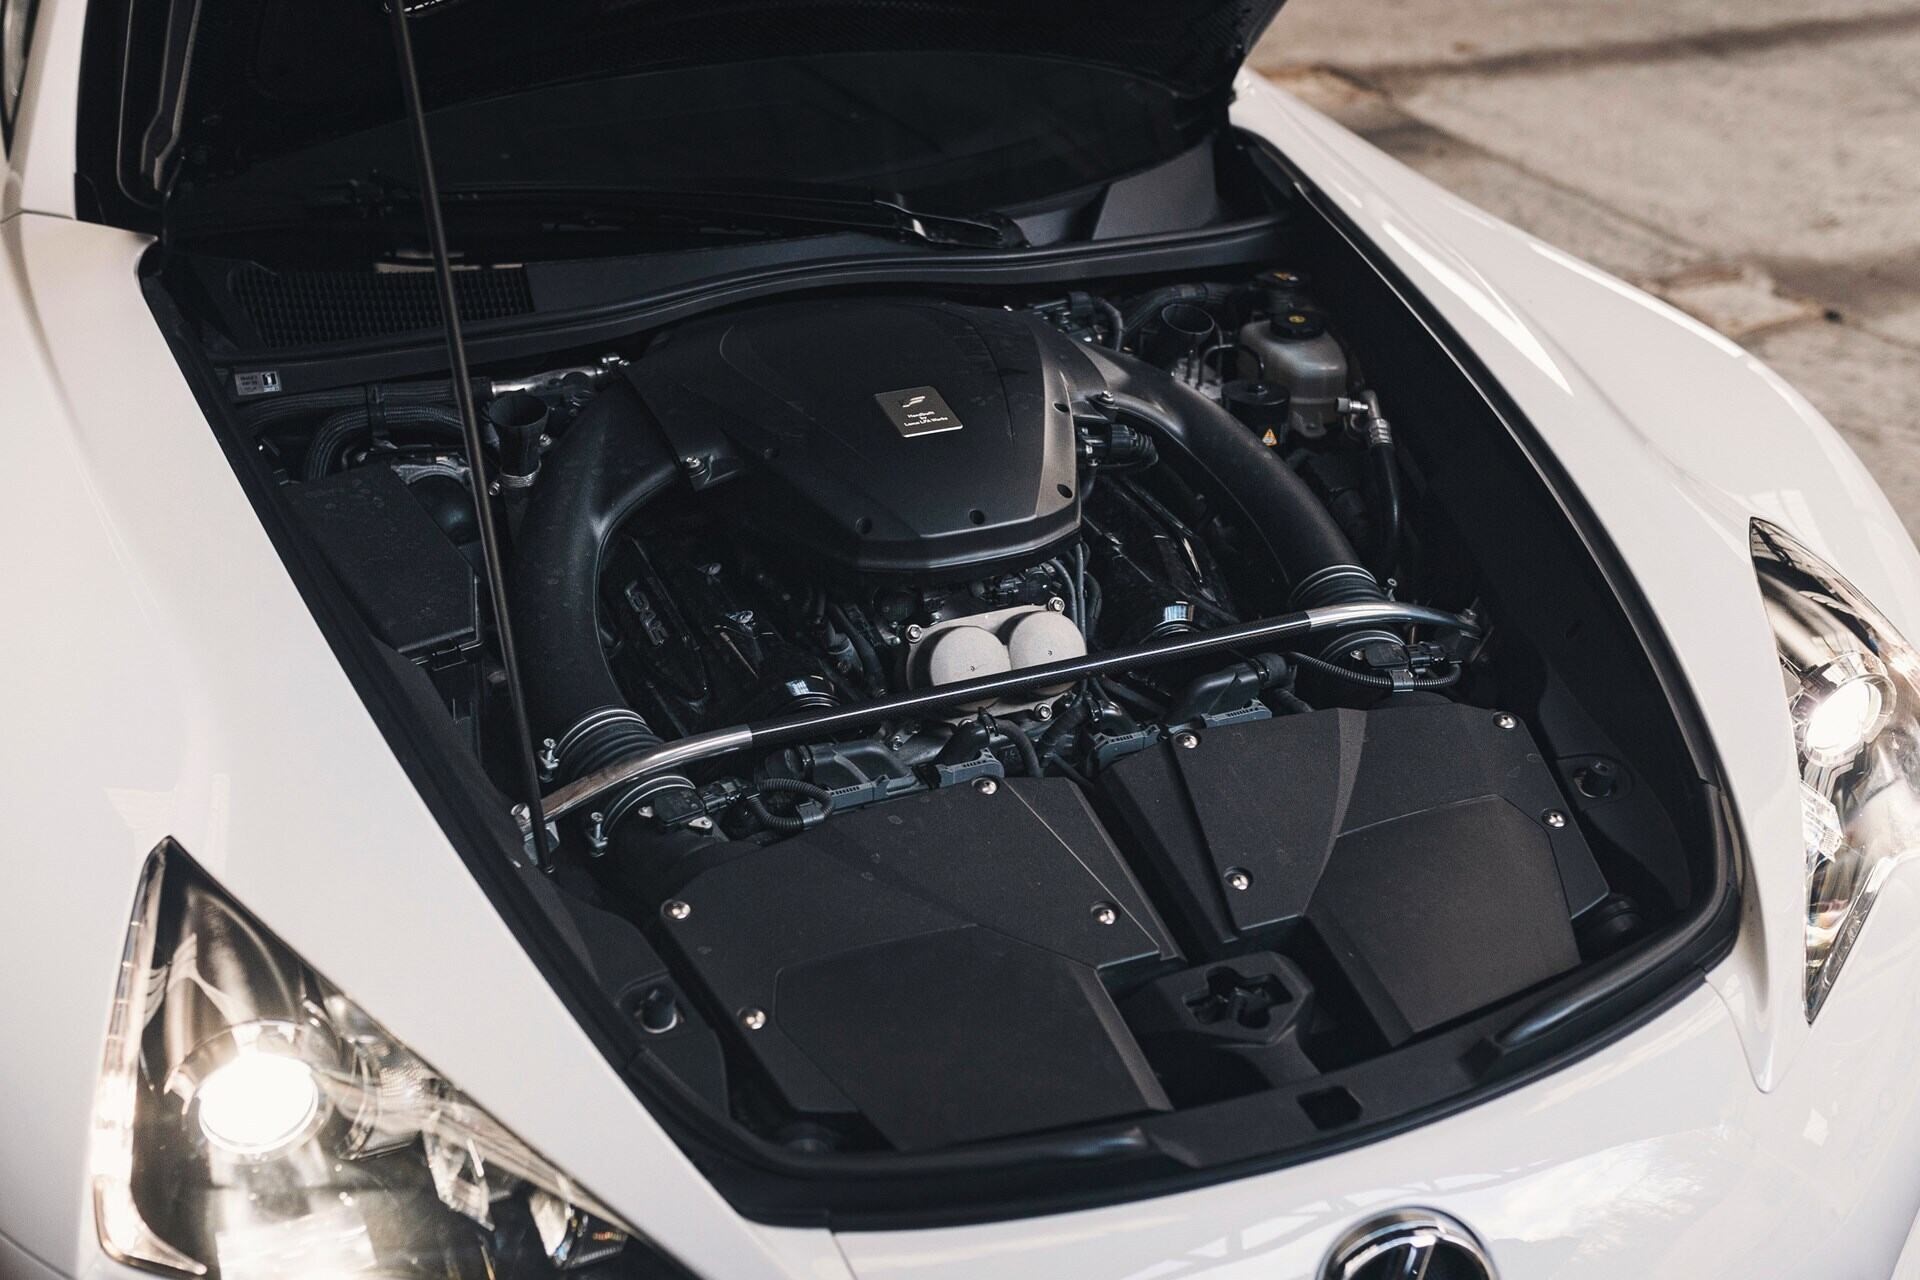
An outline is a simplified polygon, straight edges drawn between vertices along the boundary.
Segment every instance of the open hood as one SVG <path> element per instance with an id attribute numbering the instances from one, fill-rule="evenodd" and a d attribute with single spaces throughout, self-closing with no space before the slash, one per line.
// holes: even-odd
<path id="1" fill-rule="evenodd" d="M 922 191 L 952 201 L 973 187 L 984 151 L 1016 180 L 986 194 L 1013 203 L 1118 176 L 1168 158 L 1223 122 L 1233 74 L 1282 0 L 1087 0 L 1011 5 L 994 0 L 542 0 L 415 0 L 416 58 L 450 184 L 554 182 L 623 190 L 768 182 Z M 174 191 L 239 183 L 252 188 L 374 183 L 406 154 L 396 143 L 401 107 L 385 6 L 378 0 L 130 0 L 116 36 L 125 83 L 115 187 L 150 208 Z M 1047 164 L 1046 132 L 1071 135 L 1071 162 Z M 1011 138 L 994 131 L 1021 119 L 1043 126 Z"/>

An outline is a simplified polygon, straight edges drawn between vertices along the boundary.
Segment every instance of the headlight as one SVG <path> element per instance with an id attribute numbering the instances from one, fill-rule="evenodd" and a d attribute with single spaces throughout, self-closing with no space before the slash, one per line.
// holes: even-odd
<path id="1" fill-rule="evenodd" d="M 305 965 L 173 847 L 154 853 L 143 873 L 125 950 L 97 1096 L 92 1171 L 98 1232 L 105 1250 L 119 1261 L 177 1274 L 236 1280 L 299 1276 L 516 1280 L 565 1274 L 583 1280 L 648 1280 L 689 1275 L 517 1138 Z"/>
<path id="2" fill-rule="evenodd" d="M 1823 1005 L 1887 875 L 1900 858 L 1920 846 L 1920 660 L 1885 618 L 1835 571 L 1778 527 L 1755 519 L 1751 527 L 1753 557 L 1777 646 L 1798 753 L 1806 859 L 1805 1012 L 1810 1023 Z"/>

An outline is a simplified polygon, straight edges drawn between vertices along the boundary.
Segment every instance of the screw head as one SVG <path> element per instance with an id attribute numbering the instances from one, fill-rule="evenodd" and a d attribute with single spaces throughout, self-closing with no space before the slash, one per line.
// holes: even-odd
<path id="1" fill-rule="evenodd" d="M 1200 744 L 1197 735 L 1191 732 L 1183 732 L 1175 736 L 1175 744 L 1182 749 L 1195 749 Z"/>
<path id="2" fill-rule="evenodd" d="M 918 643 L 924 635 L 924 629 L 918 624 L 909 624 L 905 629 L 905 636 L 909 643 Z"/>
<path id="3" fill-rule="evenodd" d="M 1104 926 L 1109 926 L 1117 923 L 1118 915 L 1114 907 L 1105 903 L 1094 904 L 1091 914 L 1097 923 Z"/>
<path id="4" fill-rule="evenodd" d="M 1066 604 L 1065 600 L 1057 596 L 1052 596 L 1047 600 L 1046 607 L 1050 612 L 1059 613 L 1063 613 L 1066 608 Z"/>
<path id="5" fill-rule="evenodd" d="M 1568 819 L 1564 812 L 1554 809 L 1548 809 L 1542 816 L 1542 820 L 1548 827 L 1556 829 L 1564 828 L 1567 824 Z"/>
<path id="6" fill-rule="evenodd" d="M 671 920 L 682 921 L 690 917 L 692 910 L 691 905 L 683 900 L 674 899 L 666 902 L 662 909 L 664 914 Z"/>
<path id="7" fill-rule="evenodd" d="M 1034 709 L 1034 713 L 1037 718 L 1043 721 L 1051 719 L 1054 713 L 1052 705 L 1047 703 L 1042 703 Z"/>
<path id="8" fill-rule="evenodd" d="M 755 1008 L 748 1008 L 740 1011 L 738 1018 L 740 1024 L 745 1030 L 756 1031 L 763 1028 L 768 1020 L 767 1014 L 762 1010 Z"/>
<path id="9" fill-rule="evenodd" d="M 702 832 L 712 831 L 714 824 L 712 818 L 702 815 L 691 819 L 688 824 L 691 829 Z"/>
<path id="10" fill-rule="evenodd" d="M 1509 713 L 1502 712 L 1495 716 L 1495 725 L 1504 730 L 1511 730 L 1516 728 L 1518 724 L 1517 718 Z"/>
<path id="11" fill-rule="evenodd" d="M 998 784 L 996 780 L 990 777 L 983 777 L 974 781 L 972 789 L 984 796 L 990 796 L 996 793 L 998 789 Z"/>
<path id="12" fill-rule="evenodd" d="M 511 814 L 524 824 L 530 820 L 530 807 L 524 803 L 518 803 L 512 806 Z"/>
<path id="13" fill-rule="evenodd" d="M 1246 871 L 1236 868 L 1229 870 L 1224 877 L 1226 884 L 1235 891 L 1247 891 L 1250 887 L 1250 876 Z"/>

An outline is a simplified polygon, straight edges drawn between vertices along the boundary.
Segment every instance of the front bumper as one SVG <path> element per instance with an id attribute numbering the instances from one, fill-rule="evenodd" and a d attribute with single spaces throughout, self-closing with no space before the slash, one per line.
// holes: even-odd
<path id="1" fill-rule="evenodd" d="M 1057 1280 L 1064 1276 L 1142 1280 L 1315 1278 L 1330 1247 L 1356 1224 L 1384 1210 L 1411 1205 L 1438 1209 L 1468 1224 L 1488 1246 L 1502 1280 L 1663 1277 L 1827 1280 L 1891 1275 L 1920 1203 L 1920 1096 L 1910 1068 L 1920 1050 L 1920 985 L 1911 981 L 1920 949 L 1920 870 L 1897 871 L 1806 1051 L 1770 1092 L 1756 1086 L 1737 1028 L 1720 996 L 1706 985 L 1634 1033 L 1569 1069 L 1456 1116 L 1334 1158 L 1186 1194 L 1078 1214 L 949 1230 L 841 1235 L 840 1247 L 860 1280 Z"/>

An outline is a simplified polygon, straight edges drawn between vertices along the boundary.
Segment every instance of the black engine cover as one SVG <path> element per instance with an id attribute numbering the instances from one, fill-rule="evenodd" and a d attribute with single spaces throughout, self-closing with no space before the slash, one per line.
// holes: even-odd
<path id="1" fill-rule="evenodd" d="M 842 300 L 770 306 L 689 323 L 651 350 L 634 371 L 634 383 L 683 458 L 694 458 L 696 484 L 739 476 L 742 516 L 794 553 L 862 574 L 944 576 L 1003 561 L 1030 562 L 1078 529 L 1080 515 L 1070 388 L 1091 383 L 1092 368 L 1068 338 L 1026 314 L 925 301 Z"/>

